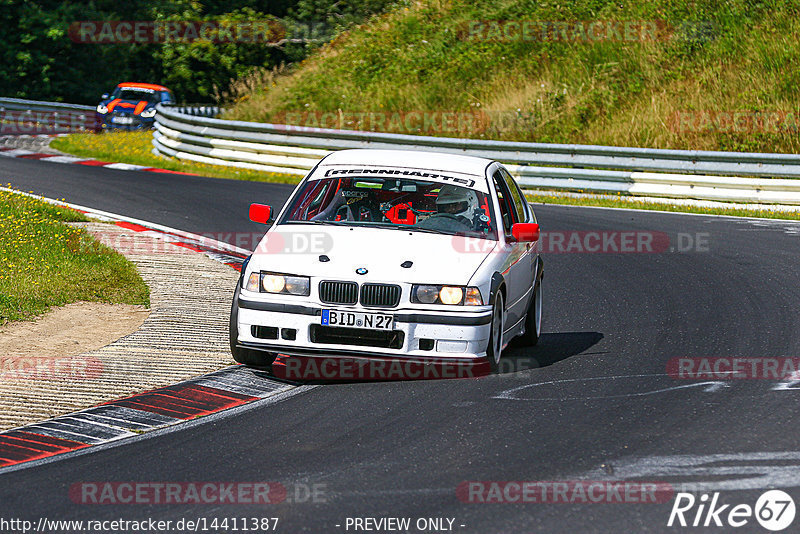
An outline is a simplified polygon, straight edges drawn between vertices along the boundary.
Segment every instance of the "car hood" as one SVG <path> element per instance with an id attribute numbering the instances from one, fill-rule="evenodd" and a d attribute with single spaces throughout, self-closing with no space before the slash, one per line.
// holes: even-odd
<path id="1" fill-rule="evenodd" d="M 146 100 L 133 100 L 114 99 L 102 102 L 108 107 L 109 113 L 113 111 L 118 113 L 139 115 L 143 111 L 155 106 L 155 104 Z"/>
<path id="2" fill-rule="evenodd" d="M 261 241 L 250 261 L 249 269 L 343 280 L 357 280 L 361 282 L 397 282 L 466 285 L 481 264 L 496 245 L 496 241 L 399 230 L 356 227 L 337 227 L 326 225 L 279 225 L 271 228 Z M 356 269 L 367 269 L 364 275 L 357 274 Z M 328 257 L 329 261 L 320 261 L 321 254 Z M 410 267 L 400 266 L 406 262 L 412 262 Z"/>

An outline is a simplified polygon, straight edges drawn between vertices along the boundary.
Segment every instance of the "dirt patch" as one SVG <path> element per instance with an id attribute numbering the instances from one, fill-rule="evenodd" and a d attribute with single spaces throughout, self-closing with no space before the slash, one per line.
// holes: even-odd
<path id="1" fill-rule="evenodd" d="M 82 302 L 77 302 L 53 309 L 35 320 L 11 323 L 0 327 L 0 358 L 10 361 L 33 356 L 39 358 L 54 358 L 71 356 L 98 349 L 136 331 L 151 312 L 143 306 Z"/>
<path id="2" fill-rule="evenodd" d="M 78 223 L 102 243 L 112 246 L 131 260 L 150 289 L 151 313 L 140 307 L 80 303 L 56 309 L 33 322 L 10 325 L 0 328 L 0 430 L 15 428 L 189 379 L 232 365 L 228 336 L 228 327 L 232 293 L 239 276 L 236 270 L 205 255 L 167 242 L 154 232 L 137 232 L 115 225 L 99 223 Z"/>

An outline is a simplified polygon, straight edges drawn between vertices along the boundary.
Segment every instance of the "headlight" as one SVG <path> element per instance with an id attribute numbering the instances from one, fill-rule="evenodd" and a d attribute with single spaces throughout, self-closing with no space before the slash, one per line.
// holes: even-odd
<path id="1" fill-rule="evenodd" d="M 140 116 L 143 118 L 150 118 L 155 116 L 156 112 L 156 108 L 151 108 L 145 110 L 141 112 Z"/>
<path id="2" fill-rule="evenodd" d="M 286 284 L 286 278 L 281 275 L 263 274 L 261 280 L 261 286 L 263 290 L 269 293 L 280 293 L 284 291 Z"/>
<path id="3" fill-rule="evenodd" d="M 440 287 L 438 286 L 422 285 L 420 286 L 414 286 L 413 291 L 413 295 L 418 303 L 430 304 L 437 303 Z"/>
<path id="4" fill-rule="evenodd" d="M 96 109 L 97 113 L 104 114 L 108 113 L 108 109 L 106 105 L 101 103 L 100 105 L 99 103 Z"/>
<path id="5" fill-rule="evenodd" d="M 308 296 L 310 292 L 310 279 L 306 277 L 289 276 L 285 278 L 284 291 L 293 295 Z"/>
<path id="6" fill-rule="evenodd" d="M 443 304 L 454 305 L 461 304 L 464 294 L 464 290 L 459 287 L 452 287 L 446 286 L 441 289 L 439 294 L 439 298 Z"/>
<path id="7" fill-rule="evenodd" d="M 452 286 L 430 285 L 412 285 L 411 301 L 415 303 L 426 304 L 467 305 L 482 305 L 483 303 L 479 289 L 475 287 Z"/>
<path id="8" fill-rule="evenodd" d="M 287 294 L 301 296 L 308 296 L 310 293 L 310 277 L 279 274 L 276 273 L 252 272 L 245 287 L 249 291 L 256 291 L 275 294 Z"/>

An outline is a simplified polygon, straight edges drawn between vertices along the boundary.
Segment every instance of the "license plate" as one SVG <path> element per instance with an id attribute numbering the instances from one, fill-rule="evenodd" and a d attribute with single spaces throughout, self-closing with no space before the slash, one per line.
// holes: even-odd
<path id="1" fill-rule="evenodd" d="M 112 117 L 112 122 L 116 123 L 117 124 L 132 124 L 133 122 L 133 118 L 129 117 L 119 116 L 121 117 Z"/>
<path id="2" fill-rule="evenodd" d="M 356 328 L 380 330 L 392 330 L 393 326 L 393 316 L 386 314 L 377 314 L 330 310 L 322 310 L 321 325 Z"/>

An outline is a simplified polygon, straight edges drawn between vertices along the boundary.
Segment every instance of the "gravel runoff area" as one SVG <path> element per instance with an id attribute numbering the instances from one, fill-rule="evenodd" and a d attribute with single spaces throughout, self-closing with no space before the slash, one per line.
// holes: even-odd
<path id="1" fill-rule="evenodd" d="M 46 135 L 4 135 L 0 137 L 0 148 L 8 148 L 23 149 L 38 153 L 58 155 L 68 155 L 49 146 L 54 136 Z"/>
<path id="2" fill-rule="evenodd" d="M 135 232 L 114 225 L 101 223 L 76 223 L 84 227 L 104 244 L 114 247 L 135 264 L 151 291 L 151 312 L 138 330 L 98 349 L 71 356 L 31 355 L 15 358 L 0 355 L 5 361 L 0 369 L 0 431 L 61 415 L 143 391 L 183 381 L 233 364 L 228 345 L 228 323 L 232 294 L 239 275 L 235 270 L 200 253 L 148 236 L 146 232 Z"/>

